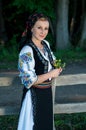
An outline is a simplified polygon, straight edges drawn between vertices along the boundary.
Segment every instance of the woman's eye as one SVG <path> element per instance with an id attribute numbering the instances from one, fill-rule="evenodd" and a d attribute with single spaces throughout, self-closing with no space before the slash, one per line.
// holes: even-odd
<path id="1" fill-rule="evenodd" d="M 45 30 L 49 30 L 49 28 L 45 28 Z"/>
<path id="2" fill-rule="evenodd" d="M 49 28 L 47 28 L 47 27 L 43 29 L 42 27 L 38 27 L 38 29 L 47 30 L 49 30 Z"/>
<path id="3" fill-rule="evenodd" d="M 38 27 L 38 29 L 41 29 L 41 27 Z"/>

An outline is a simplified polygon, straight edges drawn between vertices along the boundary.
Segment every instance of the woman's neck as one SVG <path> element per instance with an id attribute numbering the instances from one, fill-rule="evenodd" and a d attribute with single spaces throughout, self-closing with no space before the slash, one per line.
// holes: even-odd
<path id="1" fill-rule="evenodd" d="M 43 49 L 43 45 L 40 43 L 43 41 L 36 40 L 32 38 L 32 42 L 40 49 Z"/>

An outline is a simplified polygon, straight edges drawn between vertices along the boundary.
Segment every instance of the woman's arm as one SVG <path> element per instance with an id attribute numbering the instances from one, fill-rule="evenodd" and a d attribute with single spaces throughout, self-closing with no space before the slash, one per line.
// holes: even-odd
<path id="1" fill-rule="evenodd" d="M 38 78 L 34 84 L 35 85 L 39 84 L 49 79 L 49 78 L 53 79 L 52 78 L 58 77 L 62 70 L 61 68 L 52 70 L 49 72 L 45 74 L 39 75 Z"/>
<path id="2" fill-rule="evenodd" d="M 23 85 L 28 89 L 34 84 L 35 81 L 36 83 L 37 77 L 37 76 L 34 69 L 35 61 L 34 61 L 32 48 L 28 46 L 25 46 L 21 51 L 19 55 L 18 68 L 19 72 L 20 72 L 19 76 Z"/>

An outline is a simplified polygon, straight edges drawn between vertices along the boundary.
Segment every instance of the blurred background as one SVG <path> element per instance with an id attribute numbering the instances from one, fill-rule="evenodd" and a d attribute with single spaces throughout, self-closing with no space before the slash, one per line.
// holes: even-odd
<path id="1" fill-rule="evenodd" d="M 52 49 L 55 53 L 56 57 L 63 58 L 64 56 L 64 60 L 73 59 L 83 59 L 86 55 L 85 50 L 86 52 L 86 1 L 84 0 L 46 0 L 40 0 L 42 1 L 36 0 L 10 0 L 8 1 L 4 0 L 0 0 L 0 53 L 1 51 L 0 60 L 3 61 L 10 61 L 8 62 L 12 63 L 12 61 L 17 61 L 18 55 L 18 50 L 19 42 L 21 38 L 21 35 L 25 28 L 26 21 L 29 15 L 35 11 L 41 12 L 48 16 L 50 18 L 51 22 L 51 29 L 47 38 L 50 43 Z M 1 65 L 0 63 L 0 68 L 2 68 L 2 64 L 3 64 L 3 68 L 5 66 L 3 62 Z M 17 65 L 14 65 L 14 69 L 16 66 Z"/>

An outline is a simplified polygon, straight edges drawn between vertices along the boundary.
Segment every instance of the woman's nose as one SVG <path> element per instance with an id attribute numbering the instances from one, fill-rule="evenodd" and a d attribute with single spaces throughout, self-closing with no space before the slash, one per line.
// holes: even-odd
<path id="1" fill-rule="evenodd" d="M 44 32 L 44 30 L 42 28 L 41 31 L 42 35 Z"/>

